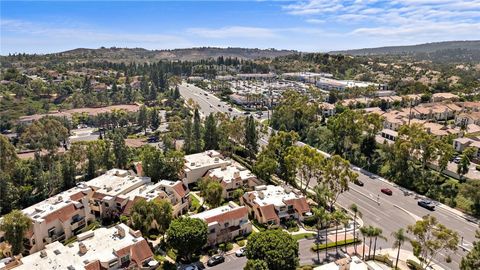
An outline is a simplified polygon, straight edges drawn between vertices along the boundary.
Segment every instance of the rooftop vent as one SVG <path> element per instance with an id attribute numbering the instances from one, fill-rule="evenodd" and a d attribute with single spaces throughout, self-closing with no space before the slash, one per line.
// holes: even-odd
<path id="1" fill-rule="evenodd" d="M 55 251 L 54 249 L 54 254 L 57 255 L 61 254 L 61 253 L 57 248 Z"/>
<path id="2" fill-rule="evenodd" d="M 43 258 L 47 257 L 47 252 L 45 250 L 41 250 L 40 253 L 40 258 Z"/>
<path id="3" fill-rule="evenodd" d="M 84 255 L 82 254 L 86 254 L 88 250 L 84 243 L 83 242 L 79 242 L 79 254 Z"/>

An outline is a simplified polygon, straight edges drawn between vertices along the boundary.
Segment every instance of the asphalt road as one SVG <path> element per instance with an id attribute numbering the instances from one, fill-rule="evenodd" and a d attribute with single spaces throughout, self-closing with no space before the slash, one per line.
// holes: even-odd
<path id="1" fill-rule="evenodd" d="M 179 90 L 182 97 L 187 101 L 190 99 L 194 100 L 199 106 L 199 111 L 203 117 L 207 116 L 212 113 L 221 112 L 231 116 L 231 117 L 238 116 L 245 116 L 244 111 L 239 110 L 227 102 L 223 101 L 217 97 L 213 94 L 198 87 L 192 84 L 183 83 L 179 85 Z M 260 118 L 252 112 L 255 115 L 256 119 L 266 119 L 267 115 L 266 111 Z M 228 109 L 231 108 L 231 111 Z"/>
<path id="2" fill-rule="evenodd" d="M 364 224 L 379 227 L 383 229 L 383 235 L 387 237 L 387 241 L 379 240 L 377 244 L 379 247 L 388 248 L 392 246 L 393 242 L 391 233 L 399 229 L 415 223 L 421 217 L 429 214 L 435 216 L 440 223 L 458 232 L 461 238 L 463 237 L 463 243 L 452 257 L 452 262 L 447 264 L 443 258 L 441 258 L 435 262 L 445 269 L 459 269 L 459 264 L 462 258 L 466 253 L 463 248 L 470 249 L 475 238 L 475 231 L 478 227 L 478 225 L 452 212 L 441 206 L 437 206 L 433 212 L 417 205 L 418 199 L 413 193 L 389 183 L 383 181 L 378 178 L 374 179 L 370 178 L 370 173 L 357 168 L 357 172 L 360 180 L 364 183 L 363 187 L 352 184 L 350 186 L 350 190 L 344 193 L 339 197 L 338 202 L 341 206 L 348 208 L 352 203 L 356 203 L 363 215 Z M 200 95 L 202 89 L 189 87 L 183 85 L 180 89 L 181 94 L 187 99 L 191 96 L 200 106 L 202 113 L 207 113 L 212 111 L 211 105 L 217 105 L 211 102 L 218 99 L 211 96 L 210 99 L 205 99 L 205 95 Z M 390 188 L 393 192 L 392 196 L 385 195 L 379 190 L 386 187 Z M 268 141 L 268 136 L 261 136 L 259 143 L 264 146 Z M 411 250 L 411 246 L 407 243 L 403 248 Z M 299 261 L 306 263 L 309 259 L 305 257 Z M 236 114 L 240 115 L 244 113 L 239 111 L 235 111 Z M 214 110 L 219 106 L 212 106 Z M 305 250 L 300 254 L 307 254 Z M 225 108 L 222 106 L 218 110 Z M 311 187 L 315 184 L 311 182 Z"/>

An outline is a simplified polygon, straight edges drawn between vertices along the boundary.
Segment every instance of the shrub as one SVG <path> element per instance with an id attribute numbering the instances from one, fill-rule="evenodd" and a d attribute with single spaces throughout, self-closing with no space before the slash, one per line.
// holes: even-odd
<path id="1" fill-rule="evenodd" d="M 167 256 L 171 258 L 171 259 L 176 261 L 177 255 L 174 249 L 168 249 L 166 253 Z"/>
<path id="2" fill-rule="evenodd" d="M 326 245 L 324 244 L 313 244 L 311 248 L 312 251 L 315 252 L 318 250 L 322 250 L 326 248 L 336 247 L 335 246 L 335 242 L 331 242 Z M 338 244 L 336 245 L 340 246 L 352 244 L 354 243 L 353 239 L 347 239 L 346 241 L 342 240 L 343 241 L 338 241 Z M 357 239 L 357 243 L 361 242 L 361 241 Z"/>
<path id="3" fill-rule="evenodd" d="M 161 267 L 161 269 L 166 270 L 175 270 L 177 269 L 175 264 L 168 261 L 164 261 Z"/>
<path id="4" fill-rule="evenodd" d="M 219 243 L 219 249 L 223 251 L 227 251 L 224 249 L 226 248 L 225 243 L 221 243 L 220 245 Z"/>
<path id="5" fill-rule="evenodd" d="M 415 261 L 411 260 L 408 259 L 406 262 L 407 265 L 410 269 L 415 270 L 423 270 L 420 264 Z"/>
<path id="6" fill-rule="evenodd" d="M 389 266 L 390 267 L 394 266 L 393 265 L 393 261 L 386 255 L 375 255 L 374 260 L 377 261 L 381 262 Z"/>
<path id="7" fill-rule="evenodd" d="M 129 218 L 127 216 L 121 215 L 120 218 L 120 222 L 124 223 L 124 224 L 128 225 Z"/>
<path id="8" fill-rule="evenodd" d="M 233 249 L 233 243 L 230 242 L 226 244 L 226 251 L 229 251 Z"/>
<path id="9" fill-rule="evenodd" d="M 241 240 L 236 243 L 241 247 L 244 247 L 246 243 L 246 241 L 245 240 Z"/>
<path id="10" fill-rule="evenodd" d="M 480 165 L 477 165 L 476 168 L 477 171 L 480 171 Z"/>
<path id="11" fill-rule="evenodd" d="M 245 239 L 245 237 L 243 236 L 238 236 L 235 238 L 235 242 L 238 242 Z"/>
<path id="12" fill-rule="evenodd" d="M 307 216 L 309 217 L 305 217 L 303 221 L 304 225 L 311 227 L 316 225 L 317 223 L 316 217 L 314 216 Z"/>

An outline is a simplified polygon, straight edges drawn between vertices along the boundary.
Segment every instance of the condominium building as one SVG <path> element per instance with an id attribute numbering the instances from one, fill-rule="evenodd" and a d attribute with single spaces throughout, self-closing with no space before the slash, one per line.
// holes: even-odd
<path id="1" fill-rule="evenodd" d="M 56 241 L 63 241 L 77 234 L 89 222 L 95 219 L 91 212 L 88 199 L 92 194 L 92 190 L 87 186 L 80 183 L 77 187 L 70 189 L 22 210 L 22 212 L 32 220 L 32 225 L 24 237 L 24 246 L 26 251 L 33 253 L 43 249 L 46 245 Z M 3 236 L 4 232 L 0 232 L 0 239 Z"/>
<path id="2" fill-rule="evenodd" d="M 140 177 L 132 175 L 127 170 L 113 169 L 106 172 L 106 173 L 87 182 L 85 184 L 95 191 L 90 199 L 90 207 L 96 217 L 104 217 L 107 215 L 118 214 L 128 201 L 123 197 L 118 195 L 124 195 L 151 182 L 150 177 Z"/>
<path id="3" fill-rule="evenodd" d="M 249 234 L 252 230 L 252 226 L 248 218 L 248 209 L 244 206 L 239 206 L 231 202 L 229 204 L 193 215 L 192 218 L 198 218 L 204 220 L 208 225 L 208 238 L 207 245 L 213 245 L 224 242 L 230 241 L 238 236 Z"/>
<path id="4" fill-rule="evenodd" d="M 236 189 L 241 188 L 249 189 L 262 184 L 262 182 L 249 170 L 238 164 L 234 164 L 228 165 L 224 164 L 219 168 L 212 169 L 207 172 L 206 176 L 210 177 L 220 182 L 223 188 L 223 198 L 232 198 L 233 194 Z"/>
<path id="5" fill-rule="evenodd" d="M 41 251 L 22 258 L 17 258 L 3 268 L 2 269 L 28 270 L 33 269 L 65 269 L 69 270 L 80 269 L 94 270 L 107 269 L 154 269 L 159 264 L 153 258 L 153 254 L 147 242 L 141 235 L 140 231 L 134 231 L 124 224 L 120 224 L 110 228 L 100 228 L 96 230 L 83 233 L 79 235 L 77 241 L 66 246 L 57 241 L 49 244 Z"/>
<path id="6" fill-rule="evenodd" d="M 147 201 L 156 200 L 167 200 L 171 203 L 173 210 L 172 214 L 175 218 L 183 214 L 187 213 L 190 204 L 189 201 L 189 191 L 187 186 L 181 181 L 176 181 L 162 180 L 157 183 L 149 183 L 139 187 L 129 192 L 124 195 L 120 195 L 119 198 L 128 201 L 122 211 L 122 214 L 129 216 L 134 203 L 142 199 Z"/>
<path id="7" fill-rule="evenodd" d="M 194 183 L 201 178 L 211 169 L 219 168 L 223 165 L 228 165 L 231 163 L 223 159 L 220 153 L 214 150 L 209 150 L 204 152 L 188 155 L 185 156 L 185 163 L 183 171 L 181 173 L 181 179 L 183 179 L 183 182 L 188 185 Z"/>
<path id="8" fill-rule="evenodd" d="M 246 206 L 249 212 L 259 223 L 268 224 L 274 224 L 278 225 L 282 222 L 294 219 L 302 221 L 305 216 L 311 215 L 309 206 L 306 199 L 301 192 L 290 187 L 286 186 L 284 187 L 271 185 L 257 186 L 254 191 L 245 193 L 240 199 L 241 200 L 241 204 Z"/>

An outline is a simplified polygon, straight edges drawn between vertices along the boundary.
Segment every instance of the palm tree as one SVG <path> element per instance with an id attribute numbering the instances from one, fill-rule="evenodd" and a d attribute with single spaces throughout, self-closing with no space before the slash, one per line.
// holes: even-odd
<path id="1" fill-rule="evenodd" d="M 333 219 L 335 223 L 335 243 L 336 253 L 338 256 L 338 226 L 339 224 L 344 222 L 345 219 L 349 219 L 343 211 L 335 211 L 333 214 Z"/>
<path id="2" fill-rule="evenodd" d="M 353 219 L 354 225 L 353 235 L 354 239 L 354 248 L 355 254 L 357 254 L 357 250 L 356 235 L 356 222 L 357 216 L 361 218 L 362 217 L 362 213 L 359 210 L 356 204 L 352 204 L 349 208 L 354 214 L 354 221 Z"/>
<path id="3" fill-rule="evenodd" d="M 392 236 L 394 237 L 394 242 L 393 246 L 394 248 L 398 248 L 397 253 L 396 261 L 395 265 L 395 269 L 397 269 L 399 257 L 399 255 L 401 247 L 405 241 L 408 241 L 409 239 L 405 234 L 405 232 L 403 228 L 401 228 L 394 232 L 392 232 Z"/>
<path id="4" fill-rule="evenodd" d="M 369 233 L 368 227 L 364 227 L 366 226 L 360 228 L 360 231 L 363 237 L 363 249 L 362 260 L 365 260 L 365 246 L 366 242 L 365 239 L 367 235 L 368 237 Z"/>
<path id="5" fill-rule="evenodd" d="M 386 237 L 382 235 L 383 232 L 381 228 L 375 227 L 374 226 L 372 233 L 375 238 L 374 243 L 374 248 L 373 257 L 375 261 L 376 248 L 377 244 L 377 238 L 380 238 L 386 240 L 388 239 Z"/>
<path id="6" fill-rule="evenodd" d="M 367 237 L 369 237 L 369 248 L 368 259 L 370 259 L 372 243 L 372 238 L 374 235 L 375 227 L 374 227 L 370 225 L 369 225 L 367 229 Z"/>
<path id="7" fill-rule="evenodd" d="M 332 220 L 332 213 L 325 211 L 324 219 L 325 231 L 325 251 L 326 259 L 328 256 L 328 247 L 327 249 L 328 243 L 328 229 L 329 225 Z"/>
<path id="8" fill-rule="evenodd" d="M 313 208 L 313 214 L 317 221 L 316 227 L 317 231 L 317 243 L 320 243 L 320 231 L 326 222 L 326 215 L 328 215 L 324 208 Z M 317 249 L 317 258 L 318 262 L 320 262 L 320 258 L 319 255 L 320 251 L 321 250 Z"/>

